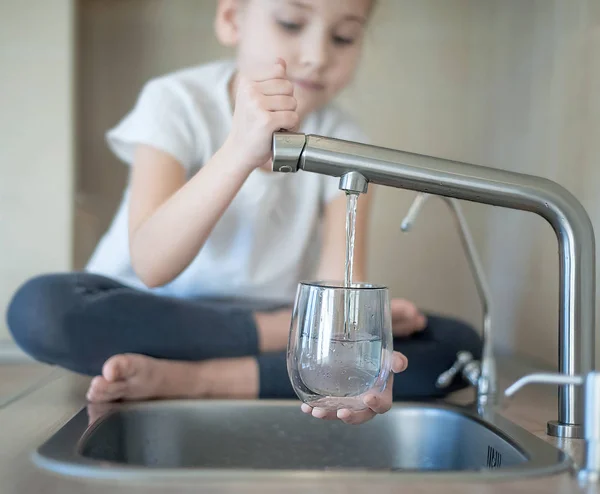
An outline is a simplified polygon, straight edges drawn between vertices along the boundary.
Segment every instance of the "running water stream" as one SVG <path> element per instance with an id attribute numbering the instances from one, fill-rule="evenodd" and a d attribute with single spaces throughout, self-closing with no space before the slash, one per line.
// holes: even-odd
<path id="1" fill-rule="evenodd" d="M 353 325 L 350 320 L 350 291 L 347 289 L 352 288 L 353 269 L 355 234 L 356 218 L 358 194 L 347 193 L 346 237 L 346 247 L 345 270 L 344 286 L 345 290 L 344 305 L 344 318 L 345 324 L 344 331 L 346 339 L 350 338 Z"/>

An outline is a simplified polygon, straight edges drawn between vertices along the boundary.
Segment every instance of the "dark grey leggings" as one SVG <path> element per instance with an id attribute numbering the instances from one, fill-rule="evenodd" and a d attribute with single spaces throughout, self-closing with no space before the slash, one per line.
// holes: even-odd
<path id="1" fill-rule="evenodd" d="M 210 300 L 185 299 L 160 296 L 128 287 L 108 278 L 87 273 L 69 273 L 38 276 L 25 283 L 14 295 L 7 312 L 8 326 L 17 344 L 29 355 L 42 362 L 63 367 L 75 372 L 90 375 L 100 375 L 103 363 L 111 356 L 123 353 L 138 353 L 158 358 L 190 361 L 247 356 L 255 356 L 260 367 L 260 398 L 291 398 L 295 396 L 287 375 L 285 351 L 259 354 L 256 328 L 251 310 L 217 303 Z M 452 365 L 458 351 L 467 350 L 480 358 L 481 340 L 472 328 L 461 322 L 428 314 L 429 323 L 426 330 L 410 338 L 394 340 L 394 349 L 403 352 L 409 359 L 409 369 L 395 377 L 393 389 L 394 399 L 418 399 L 441 396 L 465 385 L 459 381 L 446 391 L 437 390 L 434 383 L 438 375 Z"/>

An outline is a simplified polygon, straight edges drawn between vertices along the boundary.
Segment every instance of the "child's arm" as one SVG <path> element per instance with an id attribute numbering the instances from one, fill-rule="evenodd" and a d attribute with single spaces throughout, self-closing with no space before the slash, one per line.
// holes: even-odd
<path id="1" fill-rule="evenodd" d="M 299 123 L 292 84 L 287 80 L 284 63 L 278 63 L 251 80 L 240 79 L 231 133 L 223 147 L 186 183 L 183 166 L 173 157 L 150 146 L 140 145 L 136 150 L 131 180 L 131 191 L 129 215 L 129 241 L 132 264 L 139 278 L 148 286 L 155 287 L 168 283 L 184 270 L 198 253 L 214 227 L 249 175 L 254 169 L 265 164 L 270 159 L 272 134 L 279 129 L 292 129 Z"/>
<path id="2" fill-rule="evenodd" d="M 173 157 L 154 148 L 142 145 L 137 148 L 131 179 L 131 192 L 129 218 L 130 253 L 134 270 L 140 279 L 149 287 L 160 286 L 174 279 L 195 257 L 217 221 L 235 196 L 249 174 L 248 169 L 242 166 L 233 151 L 223 146 L 195 176 L 186 183 L 184 169 Z"/>

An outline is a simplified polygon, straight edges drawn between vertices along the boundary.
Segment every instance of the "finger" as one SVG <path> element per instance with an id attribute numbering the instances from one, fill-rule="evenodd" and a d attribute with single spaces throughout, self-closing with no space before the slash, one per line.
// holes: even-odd
<path id="1" fill-rule="evenodd" d="M 372 411 L 378 414 L 382 414 L 388 412 L 392 405 L 391 383 L 388 382 L 388 385 L 384 391 L 384 392 L 378 395 L 370 394 L 366 396 L 363 401 Z"/>
<path id="2" fill-rule="evenodd" d="M 263 94 L 267 96 L 278 95 L 282 95 L 293 96 L 294 90 L 294 86 L 292 82 L 286 79 L 269 79 L 271 80 L 264 81 L 258 84 L 258 88 Z"/>
<path id="3" fill-rule="evenodd" d="M 394 373 L 399 373 L 405 371 L 408 366 L 408 360 L 406 356 L 399 352 L 394 351 L 392 355 L 392 359 L 391 368 Z"/>
<path id="4" fill-rule="evenodd" d="M 313 409 L 310 405 L 304 403 L 301 405 L 301 409 L 304 413 L 315 416 L 315 418 L 330 420 L 336 418 L 334 413 L 321 408 L 317 408 Z M 314 409 L 316 411 L 313 415 Z"/>
<path id="5" fill-rule="evenodd" d="M 391 408 L 393 400 L 393 386 L 394 376 L 392 372 L 389 377 L 385 388 L 383 392 L 377 395 L 375 394 L 367 394 L 364 399 L 364 403 L 375 413 L 380 414 L 388 412 Z"/>
<path id="6" fill-rule="evenodd" d="M 313 417 L 325 420 L 333 420 L 337 418 L 336 412 L 317 407 L 315 407 L 312 411 L 312 415 Z"/>
<path id="7" fill-rule="evenodd" d="M 299 122 L 299 118 L 298 114 L 294 111 L 277 111 L 272 113 L 273 123 L 273 131 L 280 130 L 278 129 L 293 130 L 298 126 Z"/>
<path id="8" fill-rule="evenodd" d="M 282 59 L 278 59 L 277 63 L 257 70 L 255 72 L 251 77 L 253 81 L 258 82 L 263 82 L 272 79 L 286 79 L 286 64 Z"/>
<path id="9" fill-rule="evenodd" d="M 264 97 L 263 102 L 263 109 L 271 111 L 295 111 L 297 107 L 297 102 L 295 98 L 291 96 L 279 95 L 269 96 Z"/>
<path id="10" fill-rule="evenodd" d="M 342 409 L 337 411 L 337 417 L 345 423 L 351 425 L 358 425 L 368 421 L 372 419 L 376 414 L 375 412 L 370 409 L 367 409 L 359 411 L 351 411 L 346 409 Z"/>

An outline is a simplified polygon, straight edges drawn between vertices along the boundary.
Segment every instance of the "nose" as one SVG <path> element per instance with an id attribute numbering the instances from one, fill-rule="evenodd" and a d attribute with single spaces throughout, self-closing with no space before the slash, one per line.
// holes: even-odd
<path id="1" fill-rule="evenodd" d="M 302 48 L 301 64 L 309 67 L 314 70 L 320 70 L 326 65 L 329 59 L 329 49 L 326 36 L 324 34 L 318 33 L 307 33 Z"/>

